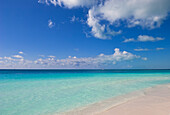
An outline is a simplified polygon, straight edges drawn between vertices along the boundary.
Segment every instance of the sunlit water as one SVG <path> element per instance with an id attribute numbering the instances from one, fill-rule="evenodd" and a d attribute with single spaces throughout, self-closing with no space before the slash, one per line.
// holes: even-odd
<path id="1" fill-rule="evenodd" d="M 8 70 L 8 71 L 1 70 L 0 73 L 0 115 L 38 115 L 53 114 L 67 111 L 90 104 L 107 99 L 124 94 L 138 90 L 146 88 L 160 84 L 170 83 L 170 70 L 106 70 L 72 70 L 66 71 L 62 70 L 54 71 L 47 71 L 43 70 L 35 71 L 28 70 L 22 71 L 12 71 Z"/>

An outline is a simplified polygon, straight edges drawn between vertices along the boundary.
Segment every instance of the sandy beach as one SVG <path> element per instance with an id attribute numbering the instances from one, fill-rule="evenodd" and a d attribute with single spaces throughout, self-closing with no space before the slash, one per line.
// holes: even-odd
<path id="1" fill-rule="evenodd" d="M 129 101 L 120 105 L 113 107 L 105 111 L 98 114 L 99 115 L 114 115 L 112 114 L 119 115 L 170 115 L 170 85 L 162 85 L 164 86 L 160 86 L 144 91 L 145 95 Z"/>
<path id="2" fill-rule="evenodd" d="M 165 84 L 167 85 L 161 85 L 150 88 L 144 89 L 146 90 L 134 92 L 127 95 L 120 96 L 97 103 L 93 104 L 89 106 L 72 111 L 68 112 L 69 113 L 64 113 L 64 115 L 170 115 L 170 84 Z"/>

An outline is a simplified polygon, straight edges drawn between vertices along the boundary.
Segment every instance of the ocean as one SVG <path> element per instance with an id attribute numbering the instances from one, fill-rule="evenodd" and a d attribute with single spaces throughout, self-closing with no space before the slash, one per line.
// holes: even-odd
<path id="1" fill-rule="evenodd" d="M 72 110 L 111 98 L 147 88 L 161 84 L 165 84 L 170 83 L 170 70 L 0 70 L 0 115 L 51 115 L 66 112 Z"/>

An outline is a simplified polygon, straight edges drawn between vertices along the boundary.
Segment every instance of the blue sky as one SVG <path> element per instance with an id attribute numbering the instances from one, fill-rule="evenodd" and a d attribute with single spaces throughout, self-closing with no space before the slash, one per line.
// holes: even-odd
<path id="1" fill-rule="evenodd" d="M 169 14 L 170 10 L 170 4 L 169 0 L 140 0 L 136 1 L 130 0 L 99 0 L 101 1 L 93 0 L 38 0 L 18 0 L 12 1 L 7 0 L 3 1 L 0 1 L 0 68 L 102 68 L 125 69 L 153 69 L 158 68 L 162 69 L 165 68 L 170 69 L 170 36 L 169 32 L 170 28 L 170 18 Z"/>

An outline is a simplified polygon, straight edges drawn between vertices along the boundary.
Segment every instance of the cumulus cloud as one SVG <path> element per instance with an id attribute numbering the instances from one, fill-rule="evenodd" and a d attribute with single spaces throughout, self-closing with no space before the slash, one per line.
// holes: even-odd
<path id="1" fill-rule="evenodd" d="M 68 9 L 74 8 L 85 7 L 89 9 L 87 22 L 88 26 L 92 28 L 91 32 L 96 38 L 103 39 L 109 39 L 112 38 L 110 37 L 115 35 L 120 34 L 120 31 L 111 30 L 105 27 L 111 26 L 118 25 L 123 21 L 126 27 L 142 26 L 143 28 L 147 28 L 152 29 L 160 26 L 167 17 L 169 12 L 170 12 L 170 1 L 168 0 L 40 0 L 37 2 L 41 3 L 45 3 L 48 5 L 52 4 L 56 6 L 57 5 L 62 6 L 60 7 L 70 8 Z M 108 22 L 106 23 L 102 23 L 103 21 Z"/>
<path id="2" fill-rule="evenodd" d="M 48 58 L 46 59 L 39 59 L 34 62 L 37 64 L 45 64 L 49 65 L 64 66 L 69 67 L 67 66 L 76 67 L 80 67 L 89 65 L 93 66 L 97 66 L 105 64 L 114 64 L 118 62 L 132 60 L 137 58 L 141 58 L 142 59 L 141 57 L 125 51 L 121 51 L 117 48 L 114 49 L 115 53 L 111 55 L 107 55 L 101 54 L 95 57 L 86 57 L 78 58 L 75 56 L 71 57 L 70 55 L 68 58 L 64 59 L 49 60 Z"/>
<path id="3" fill-rule="evenodd" d="M 101 32 L 107 33 L 109 31 L 104 31 L 106 25 L 105 24 L 101 25 L 100 23 L 101 21 L 105 21 L 108 22 L 109 25 L 116 25 L 123 21 L 127 28 L 128 27 L 133 27 L 138 25 L 143 27 L 152 29 L 160 26 L 162 23 L 166 18 L 170 10 L 170 1 L 168 0 L 104 0 L 98 5 L 96 5 L 92 7 L 89 11 L 88 15 L 88 19 L 89 21 L 92 16 L 93 20 L 91 20 L 92 25 L 88 23 L 89 26 L 92 27 L 92 32 L 95 37 L 104 39 L 107 37 L 101 35 Z M 112 34 L 115 35 L 117 34 Z"/>
<path id="4" fill-rule="evenodd" d="M 167 17 L 168 13 L 170 10 L 170 1 L 168 0 L 106 0 L 104 3 L 104 4 L 96 6 L 95 15 L 97 16 L 98 14 L 101 18 L 102 19 L 109 21 L 110 23 L 114 23 L 117 21 L 126 21 L 128 25 L 132 27 L 133 26 L 140 25 L 144 27 L 146 27 L 153 28 L 158 27 L 162 24 L 163 20 Z"/>
<path id="5" fill-rule="evenodd" d="M 51 28 L 55 26 L 55 24 L 56 23 L 52 22 L 51 18 L 48 22 L 48 27 Z"/>
<path id="6" fill-rule="evenodd" d="M 10 57 L 6 57 L 5 55 L 4 59 L 9 60 L 14 60 Z"/>
<path id="7" fill-rule="evenodd" d="M 104 31 L 105 33 L 105 25 L 103 25 L 99 24 L 99 20 L 95 18 L 94 17 L 92 13 L 93 13 L 92 10 L 89 10 L 87 23 L 91 28 L 92 26 L 92 33 L 95 37 L 103 39 L 104 39 L 108 38 L 106 37 Z"/>
<path id="8" fill-rule="evenodd" d="M 21 51 L 17 53 L 21 54 L 25 54 Z"/>
<path id="9" fill-rule="evenodd" d="M 149 42 L 147 41 L 153 42 L 157 41 L 164 40 L 164 38 L 158 37 L 154 37 L 146 35 L 139 35 L 137 39 L 132 38 L 126 39 L 122 42 L 126 42 L 124 43 L 129 42 Z"/>
<path id="10" fill-rule="evenodd" d="M 11 57 L 18 58 L 23 58 L 23 56 L 19 55 L 14 55 Z"/>
<path id="11" fill-rule="evenodd" d="M 102 39 L 110 39 L 111 37 L 121 33 L 121 31 L 117 31 L 117 32 L 113 30 L 110 29 L 108 25 L 107 28 L 105 24 L 103 24 L 103 25 L 99 23 L 100 21 L 101 20 L 94 17 L 94 13 L 95 9 L 90 9 L 88 15 L 87 24 L 90 25 L 88 26 L 92 28 L 92 31 L 91 31 L 93 35 L 97 38 Z"/>
<path id="12" fill-rule="evenodd" d="M 131 53 L 126 51 L 120 51 L 120 49 L 119 48 L 115 48 L 114 51 L 114 53 L 110 55 L 100 54 L 94 57 L 81 57 L 79 58 L 75 56 L 69 56 L 68 58 L 62 59 L 56 59 L 56 57 L 54 56 L 48 56 L 43 58 L 39 58 L 34 60 L 27 60 L 18 55 L 14 55 L 13 57 L 15 58 L 7 57 L 3 57 L 1 61 L 4 62 L 0 64 L 0 67 L 7 67 L 14 68 L 18 67 L 23 68 L 60 68 L 82 68 L 86 67 L 99 68 L 104 66 L 105 65 L 113 65 L 120 62 L 128 61 L 136 59 L 139 59 L 146 60 L 145 57 L 142 57 Z"/>
<path id="13" fill-rule="evenodd" d="M 47 56 L 50 58 L 55 58 L 57 56 L 49 55 L 51 56 Z"/>
<path id="14" fill-rule="evenodd" d="M 10 68 L 23 67 L 27 67 L 28 63 L 32 64 L 31 63 L 31 61 L 29 60 L 25 60 L 22 56 L 18 55 L 14 55 L 10 57 L 5 56 L 3 57 L 2 57 L 0 65 L 0 68 Z"/>

